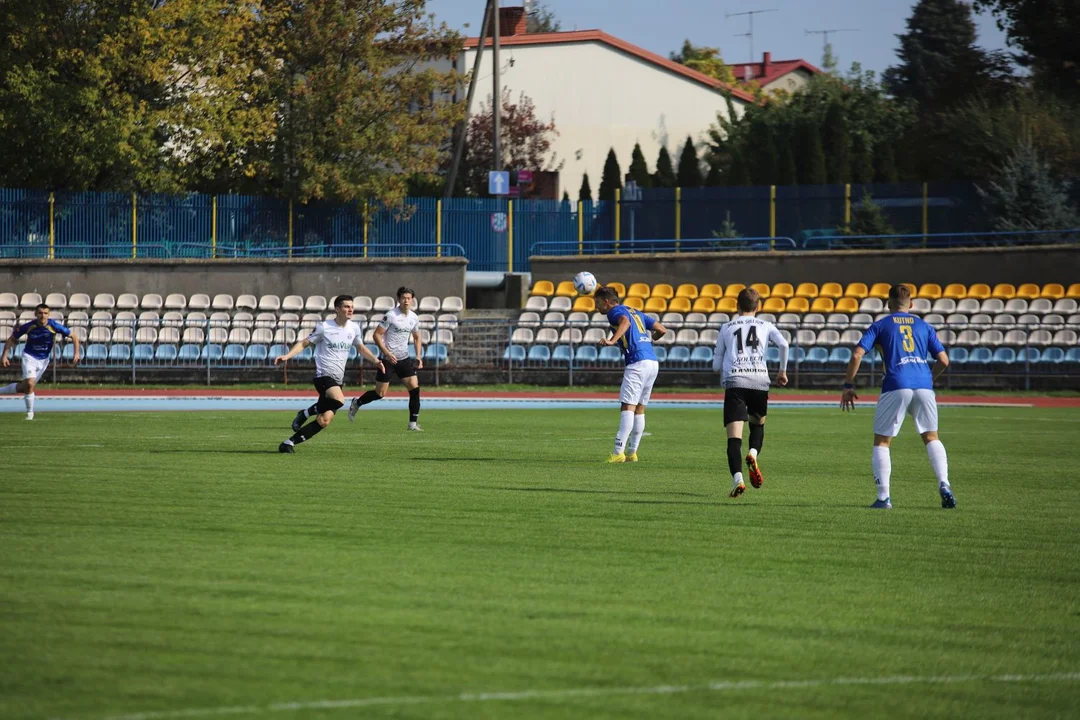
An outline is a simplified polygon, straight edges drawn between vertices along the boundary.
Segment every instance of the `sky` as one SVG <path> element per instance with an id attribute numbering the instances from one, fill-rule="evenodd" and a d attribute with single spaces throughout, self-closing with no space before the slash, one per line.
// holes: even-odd
<path id="1" fill-rule="evenodd" d="M 896 63 L 897 35 L 905 31 L 913 0 L 540 0 L 555 13 L 564 30 L 597 29 L 666 57 L 672 51 L 677 51 L 687 37 L 695 45 L 719 47 L 726 63 L 750 61 L 749 38 L 739 36 L 749 29 L 747 16 L 725 18 L 726 14 L 758 10 L 777 10 L 754 16 L 754 60 L 760 60 L 763 51 L 770 51 L 774 60 L 802 58 L 820 67 L 823 48 L 822 35 L 807 35 L 804 31 L 849 28 L 858 30 L 829 36 L 841 70 L 847 70 L 853 61 L 878 73 Z M 471 36 L 476 36 L 483 16 L 484 0 L 429 0 L 428 9 L 441 21 Z M 986 49 L 1005 49 L 1005 35 L 998 30 L 991 16 L 976 16 L 979 44 Z M 522 4 L 520 0 L 502 0 L 505 6 Z"/>

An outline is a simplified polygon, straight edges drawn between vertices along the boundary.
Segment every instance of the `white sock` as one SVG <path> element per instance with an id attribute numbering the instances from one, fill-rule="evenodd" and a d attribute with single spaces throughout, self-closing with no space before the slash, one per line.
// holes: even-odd
<path id="1" fill-rule="evenodd" d="M 24 400 L 27 412 L 31 413 L 34 411 L 35 393 L 24 394 Z"/>
<path id="2" fill-rule="evenodd" d="M 645 428 L 645 414 L 635 414 L 634 418 L 632 431 L 630 435 L 627 448 L 627 452 L 631 454 L 635 453 L 638 447 Z"/>
<path id="3" fill-rule="evenodd" d="M 738 472 L 733 475 L 733 487 L 743 484 L 743 476 L 742 472 Z"/>
<path id="4" fill-rule="evenodd" d="M 872 453 L 872 463 L 877 492 L 877 500 L 887 500 L 890 496 L 891 459 L 890 448 L 885 446 L 874 446 Z"/>
<path id="5" fill-rule="evenodd" d="M 0 388 L 0 395 L 16 394 L 17 390 L 16 390 L 18 383 L 11 383 L 7 385 Z"/>
<path id="6" fill-rule="evenodd" d="M 756 448 L 750 448 L 749 452 L 749 456 L 750 455 L 756 459 L 758 452 Z"/>
<path id="7" fill-rule="evenodd" d="M 289 446 L 293 446 L 295 444 L 294 443 L 291 439 L 287 439 L 282 443 Z"/>
<path id="8" fill-rule="evenodd" d="M 628 438 L 632 430 L 634 423 L 634 411 L 622 411 L 620 415 L 620 420 L 619 429 L 615 439 L 614 452 L 617 455 L 623 453 Z"/>
<path id="9" fill-rule="evenodd" d="M 938 480 L 940 487 L 949 488 L 950 486 L 948 478 L 948 462 L 946 450 L 943 444 L 940 440 L 934 440 L 927 444 L 926 447 L 932 468 Z"/>

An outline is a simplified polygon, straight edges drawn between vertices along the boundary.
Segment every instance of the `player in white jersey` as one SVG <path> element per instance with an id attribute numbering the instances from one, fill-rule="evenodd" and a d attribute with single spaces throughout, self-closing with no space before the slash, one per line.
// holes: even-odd
<path id="1" fill-rule="evenodd" d="M 743 422 L 750 421 L 749 452 L 745 457 L 752 486 L 759 489 L 764 481 L 757 459 L 763 445 L 770 379 L 766 361 L 768 343 L 776 345 L 780 352 L 780 367 L 776 382 L 781 386 L 787 385 L 788 343 L 774 325 L 756 317 L 761 299 L 756 291 L 748 288 L 741 291 L 737 300 L 739 314 L 721 328 L 713 359 L 713 372 L 722 371 L 722 385 L 725 389 L 724 411 L 729 469 L 733 478 L 733 486 L 729 496 L 735 499 L 745 491 L 742 470 L 742 438 Z"/>
<path id="2" fill-rule="evenodd" d="M 380 350 L 385 368 L 377 372 L 375 388 L 352 400 L 349 410 L 349 420 L 353 421 L 358 410 L 365 405 L 383 398 L 388 390 L 392 373 L 400 379 L 409 392 L 409 418 L 408 431 L 423 431 L 417 424 L 420 408 L 420 388 L 416 371 L 423 369 L 421 336 L 419 330 L 419 320 L 412 308 L 416 302 L 414 290 L 401 286 L 397 291 L 398 306 L 389 310 L 374 332 L 374 339 Z M 414 344 L 415 358 L 409 357 L 408 348 L 410 341 Z"/>
<path id="3" fill-rule="evenodd" d="M 354 305 L 352 296 L 340 295 L 335 300 L 336 318 L 319 323 L 308 337 L 295 343 L 288 353 L 275 358 L 274 365 L 285 362 L 299 354 L 307 347 L 314 346 L 315 372 L 314 385 L 320 396 L 316 403 L 298 413 L 292 424 L 293 435 L 278 446 L 280 453 L 293 453 L 295 445 L 308 440 L 332 422 L 335 412 L 343 406 L 345 400 L 342 388 L 350 347 L 355 345 L 362 356 L 378 365 L 380 372 L 384 369 L 378 358 L 363 345 L 362 331 L 352 319 Z M 313 415 L 317 421 L 304 425 L 305 421 Z"/>

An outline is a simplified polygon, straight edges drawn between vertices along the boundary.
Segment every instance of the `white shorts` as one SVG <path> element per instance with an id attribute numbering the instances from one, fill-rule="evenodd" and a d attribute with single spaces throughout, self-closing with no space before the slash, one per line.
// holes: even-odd
<path id="1" fill-rule="evenodd" d="M 620 402 L 624 404 L 640 405 L 644 406 L 648 404 L 652 389 L 658 374 L 659 365 L 657 360 L 642 360 L 626 366 L 620 392 Z"/>
<path id="2" fill-rule="evenodd" d="M 918 434 L 938 431 L 938 412 L 935 393 L 930 389 L 901 389 L 882 393 L 877 402 L 874 421 L 874 434 L 893 438 L 898 435 L 904 421 L 905 414 L 910 414 L 914 421 Z"/>
<path id="3" fill-rule="evenodd" d="M 22 379 L 34 378 L 35 382 L 39 381 L 46 371 L 49 364 L 49 359 L 39 359 L 24 353 L 22 356 Z"/>

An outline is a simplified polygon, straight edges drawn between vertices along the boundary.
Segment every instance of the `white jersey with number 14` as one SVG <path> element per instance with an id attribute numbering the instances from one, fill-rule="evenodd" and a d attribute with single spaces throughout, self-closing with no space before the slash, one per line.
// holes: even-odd
<path id="1" fill-rule="evenodd" d="M 766 362 L 768 343 L 777 346 L 780 351 L 780 370 L 786 372 L 788 344 L 782 335 L 772 323 L 750 316 L 739 316 L 721 327 L 713 359 L 713 371 L 722 371 L 722 385 L 726 388 L 738 388 L 767 391 L 770 387 L 770 377 Z"/>

